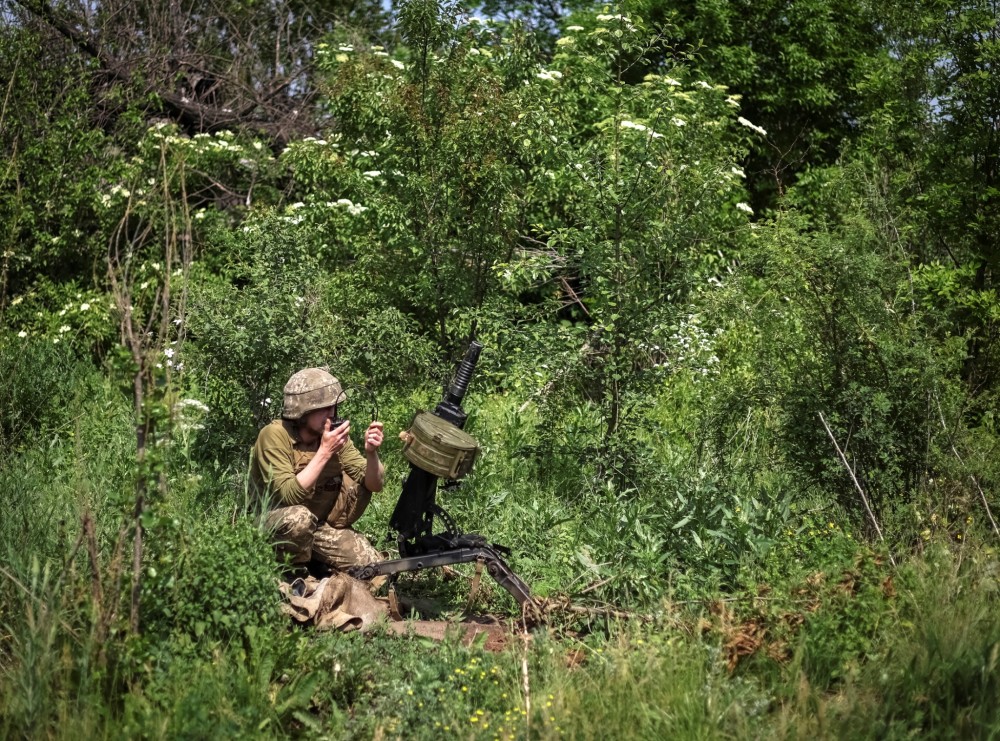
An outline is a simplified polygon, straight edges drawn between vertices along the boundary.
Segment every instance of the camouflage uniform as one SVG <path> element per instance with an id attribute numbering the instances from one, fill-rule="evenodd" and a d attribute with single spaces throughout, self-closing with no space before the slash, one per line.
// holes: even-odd
<path id="1" fill-rule="evenodd" d="M 366 538 L 351 527 L 367 508 L 373 494 L 363 485 L 368 464 L 350 440 L 338 454 L 331 457 L 312 488 L 304 489 L 295 476 L 306 467 L 318 451 L 319 441 L 308 444 L 301 442 L 296 422 L 279 418 L 262 429 L 254 446 L 251 470 L 251 484 L 270 510 L 265 522 L 273 531 L 279 557 L 289 554 L 291 563 L 299 565 L 315 560 L 339 570 L 380 560 L 381 556 Z"/>

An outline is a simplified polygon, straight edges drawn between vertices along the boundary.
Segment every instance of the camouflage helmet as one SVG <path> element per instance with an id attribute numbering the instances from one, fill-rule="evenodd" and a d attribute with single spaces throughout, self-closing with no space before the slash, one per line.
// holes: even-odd
<path id="1" fill-rule="evenodd" d="M 332 406 L 345 400 L 346 396 L 338 380 L 330 374 L 327 368 L 306 368 L 292 375 L 283 390 L 283 417 L 290 420 L 297 420 L 307 413 L 319 409 Z"/>

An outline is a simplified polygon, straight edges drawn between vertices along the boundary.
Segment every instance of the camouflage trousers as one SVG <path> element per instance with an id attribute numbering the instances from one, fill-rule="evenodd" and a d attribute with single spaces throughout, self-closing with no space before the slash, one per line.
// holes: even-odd
<path id="1" fill-rule="evenodd" d="M 280 560 L 288 556 L 293 565 L 304 565 L 313 559 L 340 572 L 350 567 L 380 561 L 382 557 L 365 536 L 350 527 L 334 527 L 326 522 L 322 522 L 305 506 L 295 505 L 274 509 L 267 516 L 265 523 L 273 532 L 273 538 Z"/>

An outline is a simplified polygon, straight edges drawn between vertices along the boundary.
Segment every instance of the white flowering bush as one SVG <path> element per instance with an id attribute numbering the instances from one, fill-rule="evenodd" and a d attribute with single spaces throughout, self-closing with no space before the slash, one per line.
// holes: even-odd
<path id="1" fill-rule="evenodd" d="M 108 294 L 91 288 L 83 289 L 75 284 L 55 284 L 45 280 L 38 280 L 31 289 L 13 298 L 9 305 L 6 318 L 10 333 L 23 344 L 43 341 L 82 355 L 91 355 L 99 358 L 106 355 L 116 340 L 116 323 L 111 299 Z"/>
<path id="2" fill-rule="evenodd" d="M 567 27 L 552 59 L 522 89 L 522 109 L 512 125 L 519 133 L 522 157 L 529 167 L 523 203 L 527 215 L 511 258 L 493 266 L 503 287 L 517 294 L 533 289 L 569 326 L 567 350 L 538 385 L 553 415 L 580 393 L 601 411 L 584 457 L 624 474 L 648 453 L 643 443 L 649 405 L 682 367 L 665 361 L 674 356 L 687 299 L 726 280 L 749 232 L 744 175 L 739 165 L 748 131 L 738 121 L 739 100 L 723 86 L 693 77 L 682 63 L 629 79 L 660 41 L 637 16 L 603 13 L 576 16 L 579 22 Z M 579 438 L 567 443 L 581 453 Z"/>

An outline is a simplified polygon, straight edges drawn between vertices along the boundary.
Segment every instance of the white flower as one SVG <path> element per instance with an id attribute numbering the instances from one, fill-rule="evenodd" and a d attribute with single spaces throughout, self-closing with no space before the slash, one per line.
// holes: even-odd
<path id="1" fill-rule="evenodd" d="M 288 207 L 289 210 L 294 210 L 299 209 L 304 207 L 304 203 L 302 202 L 297 202 L 290 204 Z"/>
<path id="2" fill-rule="evenodd" d="M 60 316 L 64 316 L 66 313 L 66 309 L 62 309 L 59 313 L 58 315 Z"/>
<path id="3" fill-rule="evenodd" d="M 736 208 L 749 214 L 754 214 L 753 210 L 748 204 L 744 202 L 736 203 Z"/>
<path id="4" fill-rule="evenodd" d="M 209 412 L 209 407 L 199 400 L 191 398 L 186 398 L 177 402 L 177 406 L 181 408 L 190 407 L 202 412 Z"/>
<path id="5" fill-rule="evenodd" d="M 406 68 L 405 64 L 403 62 L 393 59 L 392 61 L 391 59 L 392 65 L 401 70 L 405 70 Z"/>
<path id="6" fill-rule="evenodd" d="M 574 45 L 576 40 L 572 37 L 560 37 L 556 42 L 557 46 L 561 46 Z"/>
<path id="7" fill-rule="evenodd" d="M 351 45 L 342 45 L 338 47 L 338 50 L 342 52 L 353 52 L 355 48 Z"/>
<path id="8" fill-rule="evenodd" d="M 25 330 L 21 330 L 18 334 L 18 337 L 24 339 L 22 338 L 27 338 L 28 334 Z"/>
<path id="9" fill-rule="evenodd" d="M 85 302 L 80 305 L 80 310 L 82 311 L 86 311 L 90 309 L 90 304 Z"/>
<path id="10" fill-rule="evenodd" d="M 254 141 L 253 144 L 254 149 L 259 150 L 263 149 L 263 144 L 259 141 Z"/>
<path id="11" fill-rule="evenodd" d="M 639 131 L 647 131 L 647 126 L 633 122 L 629 120 L 624 120 L 620 122 L 620 128 L 633 129 Z"/>
<path id="12" fill-rule="evenodd" d="M 336 203 L 337 206 L 345 206 L 349 208 L 355 204 L 349 199 L 343 198 L 338 200 Z"/>
<path id="13" fill-rule="evenodd" d="M 365 171 L 363 174 L 364 177 L 373 178 L 379 177 L 381 174 L 381 172 L 377 170 L 371 170 L 369 171 Z"/>
<path id="14" fill-rule="evenodd" d="M 584 27 L 577 25 L 571 25 L 566 28 L 567 31 L 576 32 L 585 30 Z"/>
<path id="15" fill-rule="evenodd" d="M 673 86 L 681 86 L 682 84 L 681 82 L 671 77 L 667 76 L 663 78 L 663 79 L 666 84 Z"/>
<path id="16" fill-rule="evenodd" d="M 171 358 L 174 356 L 175 352 L 172 348 L 168 348 L 164 350 L 164 354 L 167 358 Z"/>
<path id="17" fill-rule="evenodd" d="M 59 333 L 66 333 L 70 331 L 71 331 L 71 327 L 67 325 L 62 325 L 59 330 Z"/>
<path id="18" fill-rule="evenodd" d="M 739 96 L 728 96 L 725 101 L 728 104 L 735 107 L 739 107 Z"/>
<path id="19" fill-rule="evenodd" d="M 745 172 L 740 168 L 734 166 L 731 169 L 731 173 L 741 178 L 745 178 Z"/>
<path id="20" fill-rule="evenodd" d="M 358 215 L 369 209 L 359 204 L 356 204 L 349 207 L 348 206 L 348 210 L 351 215 Z"/>
<path id="21" fill-rule="evenodd" d="M 754 124 L 742 116 L 737 119 L 740 124 L 762 135 L 766 135 L 767 134 L 766 130 L 761 127 Z"/>
<path id="22" fill-rule="evenodd" d="M 678 127 L 682 127 L 685 126 L 687 122 L 682 119 L 674 116 L 671 120 L 671 123 Z"/>
<path id="23" fill-rule="evenodd" d="M 694 84 L 706 89 L 711 89 L 712 86 L 706 82 L 702 80 L 697 80 Z"/>
<path id="24" fill-rule="evenodd" d="M 474 47 L 471 47 L 468 52 L 470 56 L 477 56 L 481 53 L 479 49 Z"/>
<path id="25" fill-rule="evenodd" d="M 562 73 L 558 71 L 554 70 L 543 70 L 536 74 L 536 78 L 545 80 L 554 81 L 562 78 Z"/>

